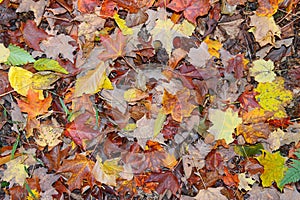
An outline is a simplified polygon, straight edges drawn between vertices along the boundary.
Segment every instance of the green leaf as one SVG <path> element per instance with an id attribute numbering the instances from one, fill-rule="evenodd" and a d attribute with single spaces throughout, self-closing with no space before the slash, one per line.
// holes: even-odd
<path id="1" fill-rule="evenodd" d="M 291 166 L 286 172 L 283 179 L 282 180 L 279 185 L 279 187 L 283 187 L 286 183 L 287 184 L 299 181 L 300 179 L 300 161 L 295 159 L 291 159 L 293 163 L 289 165 Z M 299 160 L 300 158 L 300 149 L 297 150 L 299 151 L 295 152 L 295 154 L 298 158 Z"/>
<path id="2" fill-rule="evenodd" d="M 50 59 L 46 58 L 42 58 L 38 60 L 34 63 L 34 68 L 39 71 L 52 71 L 60 73 L 68 74 L 69 72 L 65 69 L 55 60 Z"/>
<path id="3" fill-rule="evenodd" d="M 21 48 L 17 46 L 13 45 L 10 44 L 8 48 L 10 50 L 10 54 L 7 60 L 7 64 L 16 66 L 19 65 L 23 65 L 28 63 L 32 63 L 36 61 L 35 60 L 28 52 Z"/>
<path id="4" fill-rule="evenodd" d="M 234 152 L 244 157 L 251 157 L 253 156 L 261 153 L 261 150 L 265 149 L 264 148 L 262 144 L 260 143 L 253 145 L 238 145 L 234 147 Z"/>

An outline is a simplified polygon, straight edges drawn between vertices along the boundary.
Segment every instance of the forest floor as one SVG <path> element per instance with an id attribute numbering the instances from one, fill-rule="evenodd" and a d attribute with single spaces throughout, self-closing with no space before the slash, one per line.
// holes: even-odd
<path id="1" fill-rule="evenodd" d="M 172 199 L 195 200 L 252 199 L 300 199 L 300 9 L 299 0 L 276 1 L 272 0 L 139 0 L 16 0 L 0 0 L 0 180 L 1 184 L 0 199 Z"/>

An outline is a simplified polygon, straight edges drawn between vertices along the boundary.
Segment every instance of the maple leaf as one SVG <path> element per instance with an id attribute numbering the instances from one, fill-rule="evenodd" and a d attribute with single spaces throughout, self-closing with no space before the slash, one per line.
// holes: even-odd
<path id="1" fill-rule="evenodd" d="M 127 37 L 125 37 L 119 29 L 118 29 L 115 34 L 107 36 L 101 36 L 101 42 L 104 47 L 105 47 L 105 51 L 100 54 L 99 57 L 101 59 L 104 61 L 111 59 L 113 60 L 119 57 L 121 57 L 125 56 L 126 52 L 125 48 L 127 44 Z"/>
<path id="2" fill-rule="evenodd" d="M 195 24 L 198 24 L 196 23 L 196 19 L 198 16 L 202 16 L 207 14 L 210 8 L 210 1 L 208 0 L 173 0 L 172 2 L 167 5 L 167 7 L 177 12 L 179 12 L 183 11 L 183 13 L 186 19 Z"/>
<path id="3" fill-rule="evenodd" d="M 264 46 L 267 44 L 275 45 L 275 36 L 276 36 L 280 37 L 281 33 L 280 27 L 277 25 L 276 24 L 273 17 L 266 17 L 262 16 L 262 17 L 255 15 L 252 16 L 250 16 L 251 21 L 250 26 L 254 26 L 254 29 L 250 29 L 251 33 L 252 31 L 256 39 L 256 41 L 261 45 L 259 46 Z"/>
<path id="4" fill-rule="evenodd" d="M 70 123 L 66 125 L 66 128 L 64 132 L 65 135 L 72 138 L 73 141 L 78 145 L 82 146 L 86 143 L 83 142 L 86 140 L 90 140 L 97 137 L 100 133 L 100 131 L 96 129 L 94 129 L 94 125 L 97 123 L 93 124 L 89 124 L 88 122 L 93 120 L 91 119 L 94 119 L 92 114 L 86 112 L 86 113 L 81 114 L 75 118 L 75 120 Z"/>
<path id="5" fill-rule="evenodd" d="M 95 165 L 96 164 L 92 161 L 86 158 L 86 156 L 80 154 L 76 154 L 75 158 L 71 160 L 64 160 L 62 165 L 58 168 L 58 173 L 63 173 L 68 172 L 72 173 L 71 177 L 68 179 L 67 184 L 69 185 L 69 189 L 72 191 L 75 189 L 80 189 L 84 180 L 86 180 L 90 187 L 92 188 L 95 183 L 95 179 L 93 174 L 92 171 Z"/>
<path id="6" fill-rule="evenodd" d="M 274 118 L 281 118 L 286 117 L 284 106 L 290 102 L 292 100 L 293 96 L 292 92 L 284 88 L 284 79 L 281 77 L 277 77 L 273 82 L 269 83 L 268 82 L 264 83 L 259 83 L 257 87 L 254 91 L 258 92 L 260 94 L 256 95 L 256 99 L 259 103 L 260 106 L 267 111 L 275 112 L 274 113 Z"/>
<path id="7" fill-rule="evenodd" d="M 48 37 L 48 35 L 44 30 L 40 29 L 37 27 L 35 22 L 31 20 L 27 20 L 26 23 L 21 23 L 21 27 L 20 28 L 23 34 L 25 41 L 27 45 L 35 50 L 40 51 L 41 51 L 39 44 L 40 42 Z"/>
<path id="8" fill-rule="evenodd" d="M 262 155 L 256 158 L 259 162 L 260 164 L 264 166 L 264 171 L 262 175 L 260 177 L 262 181 L 262 186 L 265 187 L 270 187 L 274 180 L 277 184 L 277 186 L 279 186 L 281 181 L 284 177 L 284 173 L 287 169 L 288 168 L 284 166 L 285 162 L 285 158 L 281 156 L 279 151 L 273 154 L 267 151 L 263 150 L 262 151 Z M 282 186 L 278 188 L 282 189 Z"/>
<path id="9" fill-rule="evenodd" d="M 188 100 L 190 96 L 190 91 L 186 88 L 185 88 L 180 91 L 178 91 L 174 96 L 165 89 L 164 90 L 163 98 L 162 102 L 163 106 L 163 110 L 164 114 L 171 114 L 172 118 L 177 121 L 180 122 L 182 121 L 183 117 L 189 117 L 191 113 L 196 107 L 196 106 L 188 102 Z"/>
<path id="10" fill-rule="evenodd" d="M 180 187 L 179 182 L 176 176 L 171 172 L 166 172 L 164 173 L 151 173 L 151 175 L 147 178 L 145 182 L 147 183 L 152 182 L 158 183 L 158 185 L 156 187 L 156 191 L 160 194 L 165 194 L 163 193 L 167 190 L 170 190 L 174 196 L 176 194 Z"/>
<path id="11" fill-rule="evenodd" d="M 22 112 L 24 112 L 28 113 L 28 118 L 31 119 L 36 117 L 36 116 L 44 114 L 48 112 L 48 109 L 51 105 L 52 100 L 52 96 L 50 95 L 46 98 L 42 100 L 39 99 L 39 93 L 36 92 L 29 88 L 27 96 L 27 101 L 19 100 L 17 100 L 19 106 Z"/>
<path id="12" fill-rule="evenodd" d="M 238 117 L 238 113 L 233 111 L 232 109 L 228 109 L 224 112 L 218 109 L 209 109 L 209 119 L 213 124 L 213 126 L 208 129 L 208 132 L 214 134 L 216 140 L 222 139 L 226 139 L 225 140 L 228 145 L 229 143 L 233 142 L 232 133 L 234 133 L 234 129 L 242 122 L 242 119 Z"/>
<path id="13" fill-rule="evenodd" d="M 236 187 L 238 186 L 239 182 L 238 174 L 234 174 L 234 175 L 229 172 L 227 167 L 224 167 L 224 173 L 225 175 L 223 176 L 223 180 L 225 184 L 231 187 L 233 186 Z"/>
<path id="14" fill-rule="evenodd" d="M 262 59 L 260 59 L 253 62 L 253 66 L 254 67 L 250 68 L 250 75 L 254 77 L 257 82 L 271 82 L 274 80 L 275 80 L 276 75 L 272 70 L 274 69 L 274 65 L 272 61 L 270 60 L 266 61 Z"/>
<path id="15" fill-rule="evenodd" d="M 64 158 L 68 156 L 68 152 L 70 148 L 71 147 L 68 147 L 60 151 L 61 145 L 57 145 L 49 152 L 44 154 L 42 158 L 43 163 L 49 168 L 49 171 L 55 170 L 56 171 L 58 170 L 61 164 L 62 160 L 64 160 Z"/>
<path id="16" fill-rule="evenodd" d="M 259 104 L 255 98 L 255 95 L 259 94 L 257 92 L 245 90 L 238 98 L 237 101 L 239 101 L 241 105 L 241 107 L 245 109 L 247 112 L 249 108 L 250 107 L 254 108 L 259 107 Z"/>

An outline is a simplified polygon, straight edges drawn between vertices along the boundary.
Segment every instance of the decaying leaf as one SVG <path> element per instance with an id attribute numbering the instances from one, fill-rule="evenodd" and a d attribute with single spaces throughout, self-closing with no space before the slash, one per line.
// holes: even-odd
<path id="1" fill-rule="evenodd" d="M 5 170 L 2 178 L 0 178 L 4 181 L 11 182 L 12 184 L 15 183 L 22 185 L 24 184 L 27 177 L 29 177 L 25 169 L 29 166 L 23 163 L 24 159 L 23 155 L 22 157 L 19 157 L 12 160 L 7 163 L 6 162 L 7 168 L 7 170 Z"/>
<path id="2" fill-rule="evenodd" d="M 1 43 L 0 44 L 0 53 L 1 51 L 0 56 L 0 63 L 3 63 L 7 61 L 9 57 L 10 54 L 10 50 L 7 48 Z"/>
<path id="3" fill-rule="evenodd" d="M 240 173 L 239 175 L 238 173 L 239 183 L 238 187 L 241 191 L 243 189 L 247 191 L 251 190 L 250 184 L 251 185 L 253 185 L 255 182 L 256 181 L 249 177 L 246 177 L 246 173 Z"/>

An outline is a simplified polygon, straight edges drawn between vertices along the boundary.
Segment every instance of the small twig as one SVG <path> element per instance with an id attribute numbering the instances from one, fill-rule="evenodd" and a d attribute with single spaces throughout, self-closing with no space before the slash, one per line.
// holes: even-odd
<path id="1" fill-rule="evenodd" d="M 15 92 L 15 90 L 12 90 L 5 93 L 1 94 L 0 93 L 0 97 L 2 97 L 7 95 L 13 92 Z"/>

